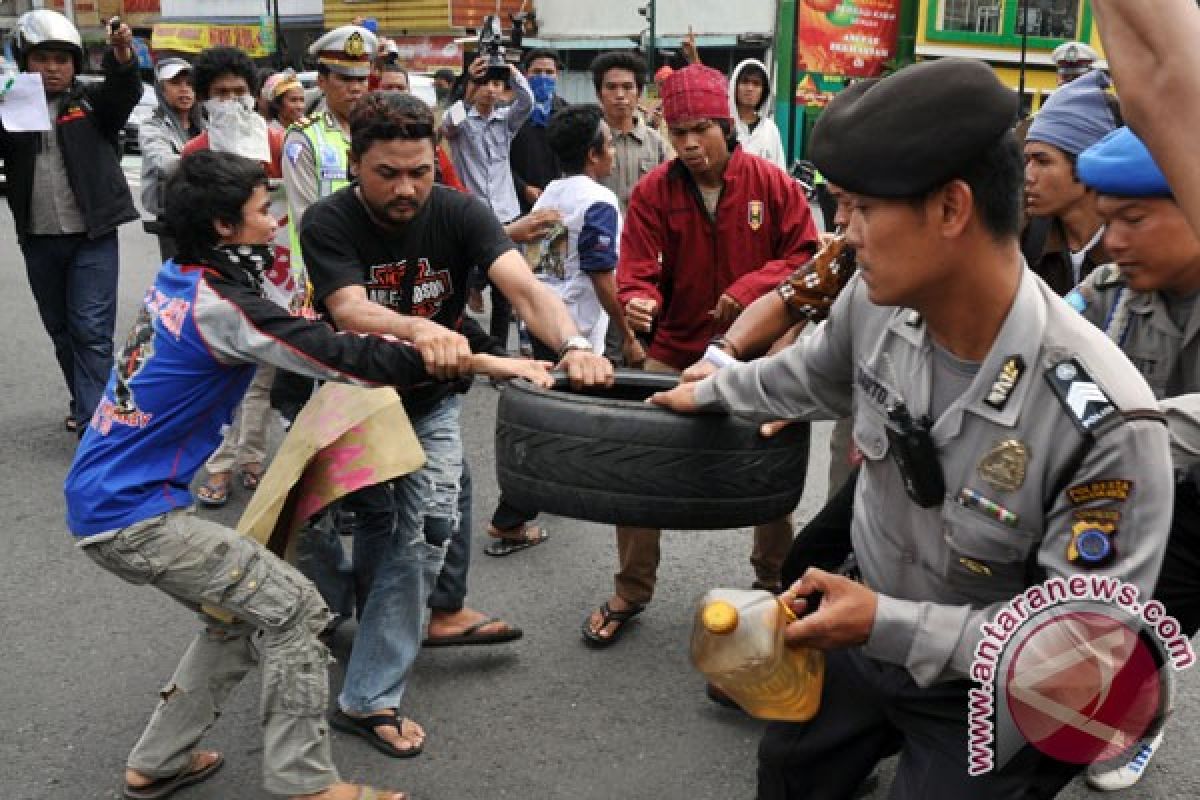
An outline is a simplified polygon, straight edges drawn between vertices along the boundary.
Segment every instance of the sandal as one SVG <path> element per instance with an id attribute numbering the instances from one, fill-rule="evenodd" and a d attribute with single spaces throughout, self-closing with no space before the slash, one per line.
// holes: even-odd
<path id="1" fill-rule="evenodd" d="M 489 556 L 502 557 L 540 544 L 548 540 L 548 533 L 539 526 L 527 523 L 523 523 L 519 528 L 511 529 L 500 529 L 488 525 L 487 534 L 494 539 L 482 551 Z"/>
<path id="2" fill-rule="evenodd" d="M 261 464 L 244 464 L 240 469 L 240 479 L 243 488 L 249 491 L 253 491 L 258 488 L 261 482 L 263 474 L 263 469 Z"/>
<path id="3" fill-rule="evenodd" d="M 230 487 L 230 474 L 226 472 L 210 474 L 205 482 L 196 490 L 195 497 L 202 504 L 209 507 L 220 507 L 225 505 L 229 499 Z"/>
<path id="4" fill-rule="evenodd" d="M 394 758 L 410 758 L 419 755 L 423 750 L 423 743 L 407 748 L 399 748 L 379 734 L 376 729 L 382 726 L 396 727 L 399 732 L 404 735 L 403 724 L 411 721 L 396 714 L 378 713 L 363 717 L 352 717 L 339 708 L 330 715 L 330 721 L 333 728 L 366 739 L 371 746 L 383 753 Z"/>
<path id="5" fill-rule="evenodd" d="M 126 783 L 123 789 L 123 796 L 129 800 L 159 800 L 167 797 L 180 789 L 206 780 L 218 771 L 224 765 L 224 757 L 218 752 L 217 758 L 205 767 L 198 769 L 192 769 L 196 762 L 192 760 L 182 771 L 173 776 L 158 779 L 142 786 L 135 787 Z"/>
<path id="6" fill-rule="evenodd" d="M 511 642 L 522 638 L 523 634 L 522 630 L 507 623 L 497 617 L 487 617 L 463 629 L 461 633 L 437 636 L 426 636 L 421 643 L 423 647 L 433 647 L 485 645 L 499 644 Z M 502 622 L 504 626 L 501 630 L 492 632 L 483 632 L 482 628 Z"/>
<path id="7" fill-rule="evenodd" d="M 618 611 L 612 609 L 606 600 L 600 608 L 602 622 L 598 630 L 603 630 L 611 623 L 617 623 L 611 634 L 606 636 L 593 632 L 590 625 L 591 614 L 585 618 L 582 628 L 582 634 L 585 643 L 594 648 L 602 648 L 610 646 L 616 642 L 622 635 L 628 622 L 645 610 L 645 605 L 635 604 L 628 610 Z"/>

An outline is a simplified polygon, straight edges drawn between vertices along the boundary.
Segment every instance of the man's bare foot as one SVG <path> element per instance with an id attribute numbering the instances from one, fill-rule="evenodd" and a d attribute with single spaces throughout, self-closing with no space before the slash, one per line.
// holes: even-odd
<path id="1" fill-rule="evenodd" d="M 192 753 L 184 774 L 193 774 L 209 768 L 221 758 L 220 753 L 213 751 L 207 751 L 197 750 Z M 162 779 L 150 777 L 134 769 L 126 769 L 124 778 L 127 786 L 136 789 L 143 788 Z"/>
<path id="2" fill-rule="evenodd" d="M 409 718 L 399 718 L 399 725 L 376 724 L 372 729 L 378 737 L 384 740 L 397 750 L 403 752 L 415 750 L 421 747 L 425 741 L 426 733 L 422 726 Z M 379 716 L 384 715 L 396 717 L 395 712 L 387 709 L 368 713 L 359 713 L 343 711 L 346 716 L 356 719 L 361 719 L 371 716 Z"/>
<path id="3" fill-rule="evenodd" d="M 457 611 L 432 610 L 426 636 L 429 639 L 435 640 L 467 634 L 480 637 L 494 637 L 515 632 L 515 628 L 503 620 L 493 619 L 482 613 L 467 606 Z"/>
<path id="4" fill-rule="evenodd" d="M 408 800 L 408 795 L 404 792 L 376 789 L 356 784 L 344 783 L 336 783 L 320 793 L 293 796 L 292 800 Z"/>

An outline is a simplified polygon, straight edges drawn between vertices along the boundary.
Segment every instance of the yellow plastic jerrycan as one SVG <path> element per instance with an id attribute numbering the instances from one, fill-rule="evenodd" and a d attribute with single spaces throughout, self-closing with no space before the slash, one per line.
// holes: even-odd
<path id="1" fill-rule="evenodd" d="M 754 717 L 771 720 L 804 721 L 811 719 L 819 709 L 825 663 L 823 651 L 785 646 L 783 636 L 786 625 L 797 617 L 770 592 L 717 588 L 705 594 L 697 611 L 691 642 L 691 660 L 711 683 L 731 696 L 743 710 Z"/>

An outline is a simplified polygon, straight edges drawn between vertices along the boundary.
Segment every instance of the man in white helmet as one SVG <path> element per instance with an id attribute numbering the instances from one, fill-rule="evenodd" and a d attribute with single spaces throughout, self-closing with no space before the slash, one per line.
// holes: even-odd
<path id="1" fill-rule="evenodd" d="M 1088 45 L 1081 42 L 1073 41 L 1064 43 L 1055 48 L 1052 54 L 1052 60 L 1056 66 L 1058 85 L 1062 86 L 1078 78 L 1092 70 L 1099 57 L 1096 51 Z"/>
<path id="2" fill-rule="evenodd" d="M 142 92 L 129 26 L 120 24 L 109 35 L 109 47 L 103 55 L 104 82 L 86 86 L 75 79 L 82 69 L 84 54 L 80 34 L 66 16 L 44 9 L 26 13 L 18 19 L 13 35 L 14 52 L 20 70 L 41 75 L 52 129 L 47 132 L 10 132 L 0 127 L 0 154 L 7 170 L 8 198 L 30 285 L 70 394 L 70 409 L 64 425 L 70 432 L 83 428 L 100 400 L 112 362 L 119 260 L 117 226 L 139 218 L 120 164 L 118 136 Z"/>

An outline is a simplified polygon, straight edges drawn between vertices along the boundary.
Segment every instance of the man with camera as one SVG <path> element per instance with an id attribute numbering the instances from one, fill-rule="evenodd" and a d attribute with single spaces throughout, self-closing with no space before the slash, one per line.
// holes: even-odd
<path id="1" fill-rule="evenodd" d="M 525 78 L 515 67 L 504 60 L 503 51 L 497 38 L 485 39 L 482 33 L 480 47 L 482 55 L 474 60 L 468 69 L 468 81 L 463 99 L 450 106 L 442 117 L 441 130 L 448 141 L 455 166 L 466 187 L 489 206 L 501 224 L 510 223 L 522 213 L 514 185 L 510 156 L 512 142 L 533 108 L 534 100 L 531 88 Z M 492 285 L 492 308 L 489 333 L 503 345 L 507 345 L 512 310 L 507 299 Z M 514 102 L 508 107 L 498 107 L 501 96 L 510 85 L 514 90 Z M 474 277 L 474 290 L 480 290 L 484 284 L 483 277 L 477 272 Z"/>
<path id="2" fill-rule="evenodd" d="M 52 128 L 46 132 L 13 133 L 0 128 L 0 157 L 4 157 L 8 183 L 7 193 L 29 281 L 44 328 L 54 342 L 55 354 L 71 396 L 65 427 L 75 432 L 90 418 L 102 395 L 112 359 L 119 263 L 117 226 L 138 218 L 118 154 L 118 137 L 142 90 L 129 27 L 116 20 L 110 26 L 109 48 L 103 56 L 104 81 L 99 85 L 84 85 L 75 80 L 85 64 L 81 35 L 64 15 L 43 8 L 20 16 L 13 33 L 15 57 L 22 72 L 40 74 Z"/>

